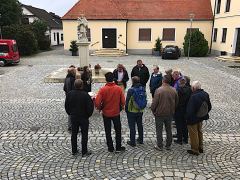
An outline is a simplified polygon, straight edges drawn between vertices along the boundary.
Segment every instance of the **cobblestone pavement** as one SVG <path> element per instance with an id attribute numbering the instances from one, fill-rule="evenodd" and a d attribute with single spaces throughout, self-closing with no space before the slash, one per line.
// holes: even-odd
<path id="1" fill-rule="evenodd" d="M 65 56 L 61 48 L 53 51 L 42 53 L 32 57 L 23 58 L 20 65 L 1 68 L 5 73 L 0 76 L 0 179 L 98 179 L 198 179 L 240 179 L 240 131 L 239 127 L 240 111 L 240 78 L 238 69 L 229 69 L 225 63 L 219 63 L 213 58 L 194 58 L 189 61 L 183 58 L 179 60 L 162 60 L 158 57 L 146 56 L 132 56 L 117 58 L 103 58 L 91 57 L 91 64 L 99 63 L 105 67 L 114 67 L 119 63 L 123 63 L 130 72 L 137 59 L 143 59 L 146 65 L 151 68 L 152 64 L 159 64 L 162 70 L 170 67 L 182 69 L 183 74 L 190 75 L 193 80 L 200 80 L 205 90 L 209 92 L 213 106 L 210 119 L 204 122 L 204 153 L 197 157 L 186 154 L 189 145 L 182 146 L 173 144 L 171 151 L 159 152 L 153 149 L 156 139 L 154 120 L 149 108 L 144 112 L 144 145 L 139 145 L 135 148 L 127 146 L 126 152 L 118 154 L 109 153 L 106 148 L 102 118 L 96 111 L 90 120 L 89 149 L 93 150 L 93 155 L 85 158 L 72 156 L 70 146 L 70 135 L 67 131 L 67 116 L 64 110 L 64 94 L 62 90 L 62 84 L 46 84 L 42 82 L 46 75 L 57 69 L 78 63 L 78 57 Z M 129 136 L 129 132 L 125 113 L 122 113 L 123 137 L 125 144 Z M 94 84 L 95 92 L 101 84 Z"/>

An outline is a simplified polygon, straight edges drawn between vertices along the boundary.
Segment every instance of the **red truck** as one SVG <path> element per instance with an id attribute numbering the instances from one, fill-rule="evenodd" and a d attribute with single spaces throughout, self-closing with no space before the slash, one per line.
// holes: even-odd
<path id="1" fill-rule="evenodd" d="M 0 39 L 0 66 L 3 66 L 7 64 L 15 64 L 20 62 L 20 58 L 16 41 L 14 40 L 4 39 Z"/>

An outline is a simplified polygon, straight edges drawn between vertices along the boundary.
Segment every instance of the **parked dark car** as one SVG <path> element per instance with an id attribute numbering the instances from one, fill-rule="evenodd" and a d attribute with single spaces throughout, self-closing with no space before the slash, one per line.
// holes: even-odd
<path id="1" fill-rule="evenodd" d="M 181 52 L 179 48 L 177 47 L 179 46 L 170 45 L 168 45 L 163 49 L 162 54 L 162 59 L 177 59 L 181 56 Z"/>

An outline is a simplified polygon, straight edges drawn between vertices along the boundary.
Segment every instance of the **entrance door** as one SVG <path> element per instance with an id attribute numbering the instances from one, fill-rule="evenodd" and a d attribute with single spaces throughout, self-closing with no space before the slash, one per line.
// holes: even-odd
<path id="1" fill-rule="evenodd" d="M 60 42 L 59 37 L 60 39 L 59 33 L 57 33 L 57 45 L 61 44 L 58 42 Z"/>
<path id="2" fill-rule="evenodd" d="M 102 36 L 103 48 L 116 48 L 116 29 L 102 29 Z"/>
<path id="3" fill-rule="evenodd" d="M 236 56 L 240 56 L 240 29 L 239 27 L 238 32 L 236 44 L 236 49 L 235 54 Z"/>

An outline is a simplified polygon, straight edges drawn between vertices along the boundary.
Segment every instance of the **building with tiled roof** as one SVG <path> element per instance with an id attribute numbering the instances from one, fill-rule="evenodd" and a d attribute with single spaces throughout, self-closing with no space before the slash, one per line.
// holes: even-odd
<path id="1" fill-rule="evenodd" d="M 21 5 L 23 12 L 24 23 L 31 23 L 35 21 L 33 20 L 40 20 L 44 21 L 47 25 L 49 30 L 46 33 L 47 37 L 48 35 L 51 42 L 51 45 L 57 45 L 62 44 L 64 43 L 63 38 L 63 27 L 61 17 L 60 17 L 55 14 L 51 12 L 47 12 L 46 10 L 42 9 L 27 5 L 21 4 Z"/>
<path id="2" fill-rule="evenodd" d="M 89 22 L 88 36 L 91 43 L 90 48 L 92 51 L 105 48 L 115 48 L 126 51 L 133 54 L 151 54 L 154 47 L 155 41 L 159 36 L 162 41 L 163 46 L 168 45 L 176 45 L 181 48 L 183 47 L 184 37 L 190 26 L 190 14 L 194 14 L 193 23 L 193 29 L 200 29 L 204 34 L 210 45 L 211 40 L 213 16 L 211 4 L 210 0 L 100 0 L 80 0 L 62 17 L 65 43 L 65 49 L 69 49 L 70 41 L 77 39 L 77 18 L 83 14 Z"/>

